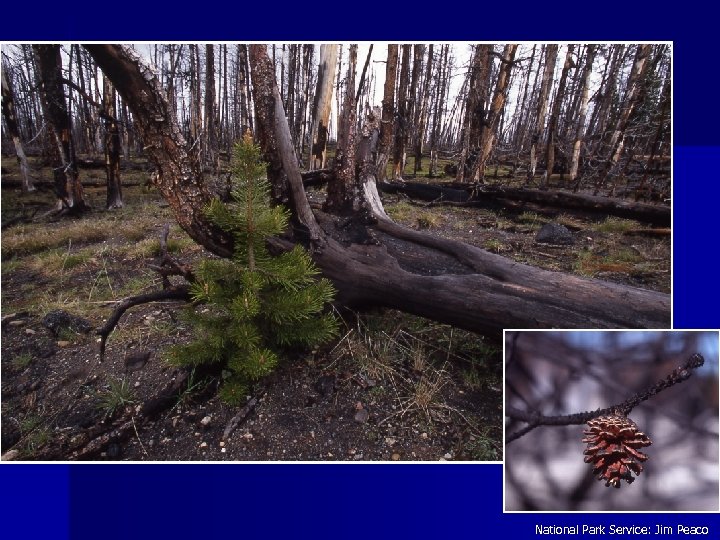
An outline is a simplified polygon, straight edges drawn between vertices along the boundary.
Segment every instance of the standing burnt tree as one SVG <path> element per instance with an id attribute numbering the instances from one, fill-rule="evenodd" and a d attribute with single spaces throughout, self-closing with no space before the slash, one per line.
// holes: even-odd
<path id="1" fill-rule="evenodd" d="M 324 168 L 326 163 L 326 152 L 329 130 L 329 121 L 331 110 L 334 78 L 337 61 L 338 45 L 322 44 L 320 48 L 320 57 L 318 69 L 317 83 L 312 112 L 310 146 L 310 155 L 308 161 L 308 169 Z"/>
<path id="2" fill-rule="evenodd" d="M 29 174 L 29 168 L 27 160 L 21 140 L 16 117 L 13 90 L 7 72 L 7 67 L 3 60 L 2 71 L 2 112 L 9 134 L 12 139 L 20 169 L 21 179 L 21 188 L 24 194 L 35 190 Z"/>
<path id="3" fill-rule="evenodd" d="M 383 181 L 386 177 L 386 169 L 389 158 L 390 147 L 393 136 L 395 113 L 395 86 L 397 70 L 398 54 L 398 45 L 388 44 L 388 50 L 383 98 L 382 103 L 382 118 L 376 159 L 378 179 Z"/>
<path id="4" fill-rule="evenodd" d="M 276 249 L 288 249 L 295 241 L 307 244 L 319 269 L 336 284 L 339 302 L 349 306 L 385 306 L 497 336 L 506 327 L 661 327 L 669 325 L 669 295 L 537 269 L 462 243 L 439 238 L 401 226 L 387 218 L 376 189 L 376 163 L 373 157 L 375 134 L 372 125 L 358 134 L 354 164 L 349 151 L 334 181 L 353 182 L 353 189 L 344 190 L 343 218 L 311 208 L 305 192 L 285 111 L 275 80 L 275 69 L 264 45 L 250 45 L 249 53 L 256 118 L 256 138 L 263 148 L 275 197 L 288 203 L 294 215 L 293 236 L 271 240 Z M 232 238 L 207 220 L 203 208 L 214 196 L 187 150 L 187 144 L 178 127 L 154 73 L 131 50 L 119 45 L 89 45 L 85 46 L 131 108 L 150 157 L 161 171 L 155 183 L 170 205 L 179 224 L 197 241 L 215 254 L 226 257 L 232 253 Z M 352 90 L 345 110 L 349 115 L 355 110 Z M 342 120 L 345 126 L 354 126 L 351 116 Z"/>
<path id="5" fill-rule="evenodd" d="M 49 127 L 53 160 L 55 190 L 57 198 L 56 210 L 77 213 L 88 210 L 79 177 L 72 134 L 71 118 L 68 112 L 63 85 L 61 51 L 59 45 L 34 45 L 33 48 L 38 68 L 40 83 L 40 94 L 45 118 Z"/>

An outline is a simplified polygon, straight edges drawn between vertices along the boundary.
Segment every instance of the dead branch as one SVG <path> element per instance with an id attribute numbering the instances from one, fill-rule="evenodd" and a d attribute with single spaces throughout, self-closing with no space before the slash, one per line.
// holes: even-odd
<path id="1" fill-rule="evenodd" d="M 505 415 L 511 419 L 527 423 L 528 425 L 506 437 L 507 444 L 525 435 L 535 428 L 541 426 L 555 426 L 578 425 L 586 423 L 591 419 L 610 414 L 621 414 L 626 416 L 637 406 L 660 392 L 688 379 L 693 371 L 704 364 L 704 358 L 700 353 L 695 353 L 682 365 L 678 367 L 669 375 L 648 388 L 637 393 L 619 404 L 589 412 L 584 412 L 566 415 L 548 416 L 543 415 L 537 411 L 525 411 L 512 407 L 506 407 Z"/>

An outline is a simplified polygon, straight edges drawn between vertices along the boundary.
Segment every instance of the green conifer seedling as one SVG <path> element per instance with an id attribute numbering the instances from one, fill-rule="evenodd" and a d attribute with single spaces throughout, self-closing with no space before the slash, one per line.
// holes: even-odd
<path id="1" fill-rule="evenodd" d="M 174 347 L 170 354 L 171 361 L 178 365 L 222 364 L 225 376 L 220 396 L 229 403 L 242 403 L 250 385 L 272 371 L 277 364 L 284 346 L 317 346 L 334 337 L 338 327 L 336 317 L 326 309 L 336 294 L 331 283 L 325 278 L 318 279 L 319 272 L 309 255 L 300 245 L 291 251 L 275 256 L 267 252 L 266 239 L 281 233 L 288 227 L 289 213 L 284 207 L 270 205 L 270 185 L 265 179 L 266 166 L 261 157 L 261 152 L 248 133 L 234 148 L 232 175 L 231 203 L 226 204 L 215 198 L 207 209 L 207 214 L 214 223 L 234 236 L 235 248 L 233 258 L 229 260 L 208 259 L 201 262 L 196 271 L 196 281 L 190 290 L 195 303 L 188 314 L 196 339 L 187 345 Z"/>

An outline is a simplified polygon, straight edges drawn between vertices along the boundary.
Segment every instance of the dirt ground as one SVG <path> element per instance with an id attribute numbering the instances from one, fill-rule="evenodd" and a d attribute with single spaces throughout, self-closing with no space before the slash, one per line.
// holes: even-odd
<path id="1" fill-rule="evenodd" d="M 37 193 L 20 197 L 15 188 L 2 188 L 3 225 L 18 216 L 34 216 L 34 223 L 16 222 L 2 231 L 2 451 L 4 459 L 47 460 L 216 460 L 249 461 L 283 460 L 330 461 L 502 460 L 501 353 L 498 343 L 460 330 L 396 312 L 343 313 L 340 337 L 320 350 L 292 352 L 272 375 L 252 390 L 245 407 L 230 407 L 215 395 L 222 373 L 181 371 L 164 361 L 168 345 L 190 339 L 180 303 L 154 303 L 129 310 L 110 338 L 104 360 L 100 360 L 96 330 L 107 319 L 118 299 L 158 289 L 161 281 L 148 266 L 158 254 L 160 232 L 165 223 L 174 223 L 168 207 L 156 193 L 143 187 L 146 172 L 139 169 L 125 176 L 125 208 L 104 212 L 104 188 L 88 186 L 86 192 L 93 211 L 82 218 L 51 221 L 37 218 L 52 199 L 47 184 Z M 521 213 L 419 205 L 397 195 L 385 196 L 386 211 L 397 221 L 445 237 L 458 239 L 529 264 L 669 292 L 670 238 L 645 236 L 642 225 L 624 220 L 590 218 L 564 213 L 552 216 L 529 206 Z M 167 246 L 176 258 L 190 263 L 208 255 L 173 224 Z M 535 243 L 535 235 L 545 222 L 567 226 L 574 239 L 574 245 L 556 246 Z M 3 158 L 3 183 L 16 177 L 14 160 Z M 84 182 L 102 182 L 102 171 L 83 171 Z M 34 164 L 38 178 L 49 178 L 49 170 Z"/>

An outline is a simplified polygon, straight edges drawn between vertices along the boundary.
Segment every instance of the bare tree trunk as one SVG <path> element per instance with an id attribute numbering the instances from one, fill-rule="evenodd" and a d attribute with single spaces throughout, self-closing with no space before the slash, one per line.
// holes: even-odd
<path id="1" fill-rule="evenodd" d="M 558 45 L 554 44 L 546 45 L 545 58 L 545 65 L 537 107 L 538 112 L 536 116 L 535 127 L 531 142 L 530 161 L 526 183 L 529 184 L 534 176 L 537 164 L 537 154 L 538 148 L 545 126 L 545 120 L 552 82 L 552 77 L 554 72 L 558 50 Z"/>
<path id="2" fill-rule="evenodd" d="M 430 177 L 434 176 L 437 165 L 437 152 L 436 148 L 440 134 L 440 125 L 443 108 L 444 90 L 446 86 L 449 45 L 441 45 L 440 58 L 437 69 L 433 117 L 433 126 L 430 137 L 430 165 L 428 175 Z M 378 180 L 382 180 L 382 177 L 378 176 Z"/>
<path id="3" fill-rule="evenodd" d="M 57 209 L 77 213 L 89 209 L 84 199 L 82 184 L 79 180 L 73 140 L 71 134 L 72 130 L 70 117 L 64 95 L 60 45 L 34 45 L 33 49 L 37 59 L 41 82 L 40 87 L 40 93 L 47 122 L 50 128 L 54 158 L 54 177 L 56 194 L 58 198 Z"/>
<path id="4" fill-rule="evenodd" d="M 13 89 L 7 73 L 7 67 L 3 61 L 2 72 L 2 113 L 15 149 L 21 177 L 21 188 L 23 193 L 28 193 L 36 190 L 29 175 L 29 168 L 27 160 L 20 137 L 15 110 Z"/>
<path id="5" fill-rule="evenodd" d="M 202 121 L 201 72 L 201 68 L 198 45 L 190 45 L 191 56 L 190 61 L 191 72 L 190 75 L 190 134 L 190 142 L 197 159 L 200 160 L 202 155 L 202 146 L 201 142 L 202 130 Z"/>
<path id="6" fill-rule="evenodd" d="M 526 113 L 527 108 L 526 106 L 531 74 L 534 63 L 536 49 L 537 45 L 533 45 L 530 61 L 527 70 L 527 75 L 525 79 L 522 99 L 519 106 L 519 116 L 517 121 L 514 139 L 514 143 L 518 156 L 522 149 L 527 131 L 529 114 Z"/>
<path id="7" fill-rule="evenodd" d="M 107 183 L 107 188 L 106 209 L 123 208 L 121 179 L 120 174 L 120 138 L 118 126 L 116 106 L 116 92 L 110 80 L 104 76 L 103 87 L 103 97 L 105 128 L 105 152 Z"/>
<path id="8" fill-rule="evenodd" d="M 603 141 L 606 140 L 605 129 L 606 124 L 609 122 L 611 106 L 615 98 L 616 90 L 616 83 L 623 63 L 622 60 L 625 54 L 625 45 L 620 44 L 616 44 L 612 46 L 601 86 L 598 92 L 596 103 L 592 114 L 587 133 L 595 139 L 594 148 L 591 154 L 595 155 L 602 146 Z"/>
<path id="9" fill-rule="evenodd" d="M 238 108 L 236 121 L 239 129 L 236 134 L 236 138 L 242 137 L 247 129 L 252 129 L 251 124 L 250 104 L 249 103 L 250 99 L 246 79 L 248 79 L 247 64 L 247 46 L 242 44 L 237 45 L 236 64 L 236 95 L 237 95 L 235 104 Z"/>
<path id="10" fill-rule="evenodd" d="M 472 63 L 468 73 L 467 80 L 468 91 L 462 129 L 462 140 L 461 152 L 456 175 L 456 181 L 461 182 L 474 179 L 468 170 L 477 171 L 474 166 L 477 158 L 477 149 L 480 142 L 480 135 L 482 127 L 486 120 L 485 102 L 487 74 L 490 68 L 490 56 L 493 50 L 493 45 L 476 45 Z"/>
<path id="11" fill-rule="evenodd" d="M 480 145 L 480 149 L 478 157 L 472 169 L 470 177 L 474 179 L 479 178 L 484 178 L 484 172 L 487 160 L 492 152 L 499 123 L 506 100 L 506 95 L 517 46 L 516 44 L 509 44 L 504 47 L 499 68 L 495 91 L 493 97 L 486 119 L 481 128 Z"/>
<path id="12" fill-rule="evenodd" d="M 402 180 L 405 164 L 405 149 L 409 119 L 409 115 L 407 99 L 407 91 L 409 74 L 410 54 L 412 45 L 404 44 L 402 47 L 402 61 L 400 71 L 400 78 L 398 86 L 397 113 L 396 115 L 394 145 L 393 153 L 394 177 L 397 180 Z"/>
<path id="13" fill-rule="evenodd" d="M 382 114 L 380 136 L 377 153 L 377 172 L 379 181 L 386 178 L 386 170 L 389 157 L 389 152 L 393 135 L 393 131 L 395 116 L 394 100 L 398 57 L 398 45 L 389 44 L 386 68 L 386 74 L 382 104 Z"/>
<path id="14" fill-rule="evenodd" d="M 415 149 L 415 154 L 414 171 L 416 175 L 422 168 L 422 156 L 425 134 L 425 130 L 429 113 L 428 103 L 430 94 L 429 89 L 432 76 L 433 58 L 433 44 L 428 45 L 428 57 L 425 69 L 425 74 L 422 87 L 421 97 L 421 101 L 417 109 L 417 113 Z"/>
<path id="15" fill-rule="evenodd" d="M 329 121 L 331 110 L 335 71 L 337 61 L 338 45 L 321 44 L 320 49 L 317 83 L 312 112 L 311 143 L 307 169 L 325 168 Z"/>
<path id="16" fill-rule="evenodd" d="M 215 172 L 218 168 L 218 151 L 217 126 L 215 104 L 216 97 L 214 45 L 208 44 L 206 46 L 205 112 L 206 153 L 205 154 L 206 161 Z"/>
<path id="17" fill-rule="evenodd" d="M 542 181 L 541 185 L 545 187 L 549 186 L 550 178 L 553 172 L 555 158 L 556 132 L 561 108 L 565 93 L 565 89 L 569 70 L 575 65 L 573 59 L 574 45 L 567 45 L 567 52 L 554 100 L 550 116 L 548 121 L 546 151 L 546 171 Z"/>
<path id="18" fill-rule="evenodd" d="M 632 69 L 628 78 L 624 95 L 622 109 L 616 122 L 608 145 L 607 158 L 604 163 L 595 186 L 595 195 L 605 183 L 612 168 L 618 161 L 623 148 L 622 139 L 625 133 L 630 117 L 636 106 L 646 72 L 647 61 L 652 49 L 652 45 L 644 44 L 637 47 Z"/>
<path id="19" fill-rule="evenodd" d="M 586 55 L 580 87 L 579 118 L 578 116 L 577 125 L 574 137 L 573 150 L 570 168 L 569 177 L 570 182 L 574 184 L 574 192 L 578 190 L 580 183 L 575 181 L 578 175 L 579 161 L 585 128 L 588 107 L 590 78 L 595 55 L 596 45 L 587 45 Z"/>
<path id="20" fill-rule="evenodd" d="M 338 139 L 335 163 L 336 179 L 328 184 L 325 209 L 337 214 L 352 213 L 353 209 L 353 203 L 359 195 L 354 191 L 355 181 L 355 134 L 356 118 L 355 87 L 357 52 L 357 45 L 351 44 L 349 50 L 348 67 L 343 108 L 341 112 L 342 127 L 340 132 L 342 136 Z"/>
<path id="21" fill-rule="evenodd" d="M 366 80 L 367 70 L 371 59 L 373 48 L 373 44 L 370 44 L 368 50 L 367 56 L 364 64 L 355 98 L 356 104 L 364 92 L 365 94 L 366 83 L 365 85 Z"/>
<path id="22" fill-rule="evenodd" d="M 670 121 L 669 123 L 671 104 L 670 94 L 671 86 L 671 78 L 668 72 L 664 82 L 656 117 L 657 127 L 649 155 L 642 178 L 636 192 L 636 201 L 644 189 L 649 176 L 649 172 L 652 168 L 654 160 L 658 153 L 662 143 L 669 133 L 670 129 Z"/>

